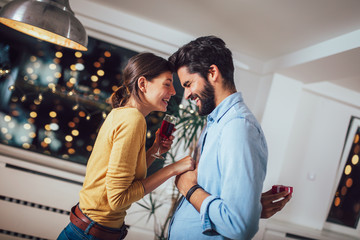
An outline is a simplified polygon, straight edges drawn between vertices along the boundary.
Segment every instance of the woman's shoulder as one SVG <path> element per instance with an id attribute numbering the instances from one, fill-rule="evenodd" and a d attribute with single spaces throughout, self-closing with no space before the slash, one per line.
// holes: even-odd
<path id="1" fill-rule="evenodd" d="M 113 109 L 112 110 L 109 115 L 113 115 L 111 116 L 118 121 L 139 124 L 146 124 L 146 121 L 144 117 L 140 111 L 138 109 L 130 107 L 121 107 Z"/>

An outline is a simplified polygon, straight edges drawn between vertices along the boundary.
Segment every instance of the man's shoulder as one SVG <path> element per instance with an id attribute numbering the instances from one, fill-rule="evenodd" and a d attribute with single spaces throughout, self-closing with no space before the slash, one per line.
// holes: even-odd
<path id="1" fill-rule="evenodd" d="M 246 121 L 256 122 L 257 124 L 257 121 L 255 117 L 251 111 L 244 102 L 239 102 L 235 104 L 222 116 L 222 117 L 219 122 L 221 122 L 225 123 L 232 120 L 237 119 L 242 119 Z"/>
<path id="2" fill-rule="evenodd" d="M 259 123 L 256 118 L 247 106 L 242 102 L 241 102 L 234 105 L 227 111 L 219 121 L 218 123 L 220 128 L 223 128 L 229 125 L 250 126 L 254 127 L 259 130 L 258 131 L 262 132 L 261 127 Z"/>

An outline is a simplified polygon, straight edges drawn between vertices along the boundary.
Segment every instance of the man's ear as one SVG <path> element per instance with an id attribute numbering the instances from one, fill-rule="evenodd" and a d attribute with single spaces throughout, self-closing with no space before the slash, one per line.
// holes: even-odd
<path id="1" fill-rule="evenodd" d="M 214 83 L 218 81 L 220 79 L 218 79 L 220 75 L 220 73 L 218 67 L 214 64 L 213 64 L 209 67 L 208 78 L 209 82 Z"/>
<path id="2" fill-rule="evenodd" d="M 139 88 L 141 92 L 146 93 L 147 81 L 147 80 L 144 76 L 140 76 L 142 77 L 139 77 L 138 82 L 137 80 L 138 88 Z"/>

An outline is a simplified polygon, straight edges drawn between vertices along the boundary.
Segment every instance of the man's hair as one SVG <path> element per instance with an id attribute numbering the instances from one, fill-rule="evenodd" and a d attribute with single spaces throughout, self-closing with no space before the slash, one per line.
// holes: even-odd
<path id="1" fill-rule="evenodd" d="M 225 46 L 225 42 L 221 39 L 215 36 L 204 36 L 196 39 L 183 46 L 176 51 L 173 55 L 169 57 L 169 61 L 174 65 L 176 71 L 183 66 L 187 67 L 190 73 L 199 73 L 207 82 L 207 77 L 209 72 L 210 66 L 213 64 L 217 66 L 221 74 L 224 79 L 224 87 L 231 90 L 235 89 L 234 78 L 234 67 L 233 63 L 232 54 L 230 50 Z"/>

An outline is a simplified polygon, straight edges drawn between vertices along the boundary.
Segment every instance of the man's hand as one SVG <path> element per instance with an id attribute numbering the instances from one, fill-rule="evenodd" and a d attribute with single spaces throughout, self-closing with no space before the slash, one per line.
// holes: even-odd
<path id="1" fill-rule="evenodd" d="M 284 191 L 276 194 L 272 194 L 272 190 L 270 188 L 270 190 L 264 193 L 262 193 L 261 200 L 262 207 L 261 218 L 265 219 L 269 218 L 282 209 L 292 197 L 287 191 Z"/>
<path id="2" fill-rule="evenodd" d="M 187 193 L 189 189 L 193 186 L 197 184 L 197 165 L 194 171 L 188 171 L 177 176 L 176 175 L 175 183 L 179 191 L 182 195 L 186 196 Z"/>
<path id="3" fill-rule="evenodd" d="M 182 174 L 177 176 L 175 180 L 175 183 L 180 193 L 185 197 L 190 189 L 192 187 L 197 184 L 197 163 L 194 171 L 188 171 Z M 203 202 L 209 195 L 206 191 L 201 188 L 199 188 L 194 191 L 190 197 L 190 202 L 195 208 L 200 213 L 200 209 Z"/>

